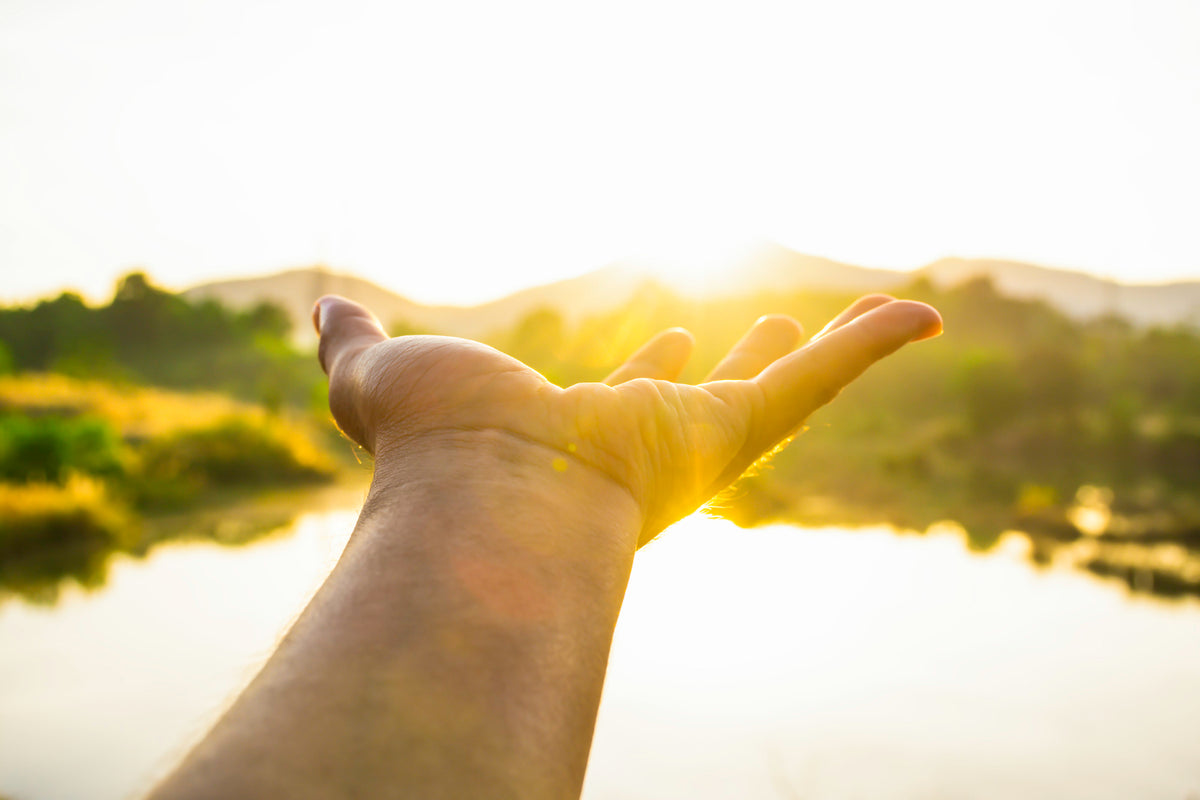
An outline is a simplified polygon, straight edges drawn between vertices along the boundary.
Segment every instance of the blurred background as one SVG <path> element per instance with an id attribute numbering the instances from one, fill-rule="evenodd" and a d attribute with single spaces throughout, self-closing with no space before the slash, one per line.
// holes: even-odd
<path id="1" fill-rule="evenodd" d="M 393 334 L 432 333 L 479 338 L 527 362 L 559 385 L 599 379 L 659 329 L 682 324 L 698 339 L 686 380 L 698 380 L 760 314 L 791 313 L 812 333 L 858 295 L 878 290 L 935 304 L 948 332 L 880 363 L 819 414 L 788 449 L 701 515 L 681 522 L 640 554 L 615 643 L 584 797 L 1200 798 L 1200 492 L 1200 48 L 1200 7 L 1188 0 L 970 3 L 519 3 L 5 2 L 0 10 L 0 797 L 17 799 L 136 796 L 177 759 L 249 679 L 335 560 L 361 502 L 371 466 L 331 425 L 308 314 L 315 298 L 333 291 L 369 304 Z"/>

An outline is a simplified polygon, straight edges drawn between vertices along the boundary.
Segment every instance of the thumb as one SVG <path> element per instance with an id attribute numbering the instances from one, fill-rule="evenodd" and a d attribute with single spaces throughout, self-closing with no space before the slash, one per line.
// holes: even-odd
<path id="1" fill-rule="evenodd" d="M 341 373 L 366 349 L 389 338 L 374 315 L 363 306 L 337 295 L 326 295 L 318 300 L 313 309 L 313 322 L 319 336 L 318 358 L 323 369 L 332 379 L 335 369 Z"/>
<path id="2" fill-rule="evenodd" d="M 335 421 L 345 434 L 373 453 L 370 429 L 361 406 L 361 388 L 356 378 L 356 367 L 359 357 L 371 347 L 389 338 L 373 314 L 359 304 L 338 296 L 329 295 L 321 298 L 314 306 L 313 320 L 320 337 L 318 355 L 322 367 L 329 376 L 329 405 Z"/>

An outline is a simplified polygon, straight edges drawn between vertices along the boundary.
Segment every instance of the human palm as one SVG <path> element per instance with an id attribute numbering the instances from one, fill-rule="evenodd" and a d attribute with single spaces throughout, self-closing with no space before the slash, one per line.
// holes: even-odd
<path id="1" fill-rule="evenodd" d="M 546 481 L 570 480 L 572 470 L 597 470 L 629 491 L 642 513 L 641 545 L 675 520 L 699 507 L 790 434 L 812 413 L 873 362 L 911 341 L 940 333 L 940 318 L 931 307 L 874 294 L 853 304 L 802 349 L 794 350 L 802 335 L 799 325 L 785 316 L 763 317 L 699 385 L 674 382 L 691 352 L 691 335 L 674 328 L 655 337 L 602 383 L 580 383 L 564 389 L 552 384 L 530 367 L 490 347 L 469 340 L 435 336 L 409 336 L 390 339 L 366 309 L 342 298 L 322 298 L 314 318 L 321 335 L 321 362 L 330 376 L 330 406 L 341 429 L 380 459 L 398 457 L 412 445 L 451 436 L 458 447 L 481 435 L 512 437 L 515 446 L 536 448 L 544 464 Z"/>

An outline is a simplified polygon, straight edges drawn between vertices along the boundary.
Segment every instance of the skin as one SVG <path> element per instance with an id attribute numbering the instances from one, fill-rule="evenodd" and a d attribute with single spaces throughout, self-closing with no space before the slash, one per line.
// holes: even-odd
<path id="1" fill-rule="evenodd" d="M 612 636 L 635 552 L 668 525 L 695 510 L 797 430 L 808 416 L 874 362 L 912 341 L 940 334 L 941 318 L 927 305 L 875 295 L 859 299 L 802 347 L 800 325 L 786 316 L 764 316 L 698 386 L 674 382 L 690 356 L 692 336 L 679 328 L 662 332 L 602 382 L 559 388 L 513 358 L 474 341 L 438 336 L 388 337 L 369 311 L 341 297 L 324 297 L 313 310 L 334 418 L 343 431 L 375 456 L 375 472 L 366 503 L 343 557 L 262 671 L 212 731 L 153 794 L 153 798 L 270 797 L 572 798 L 580 794 Z"/>

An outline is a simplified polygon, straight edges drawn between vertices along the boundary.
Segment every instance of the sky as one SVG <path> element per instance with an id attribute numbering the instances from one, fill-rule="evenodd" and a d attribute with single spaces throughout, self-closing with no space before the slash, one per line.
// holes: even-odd
<path id="1" fill-rule="evenodd" d="M 1192 0 L 907 0 L 682 2 L 609 0 L 604 3 L 207 0 L 0 0 L 0 301 L 24 300 L 70 287 L 103 300 L 120 274 L 141 267 L 166 287 L 319 263 L 359 274 L 420 301 L 471 303 L 636 256 L 701 273 L 746 241 L 770 239 L 797 250 L 866 266 L 908 269 L 947 255 L 1006 258 L 1087 271 L 1133 283 L 1200 277 L 1200 4 Z"/>

